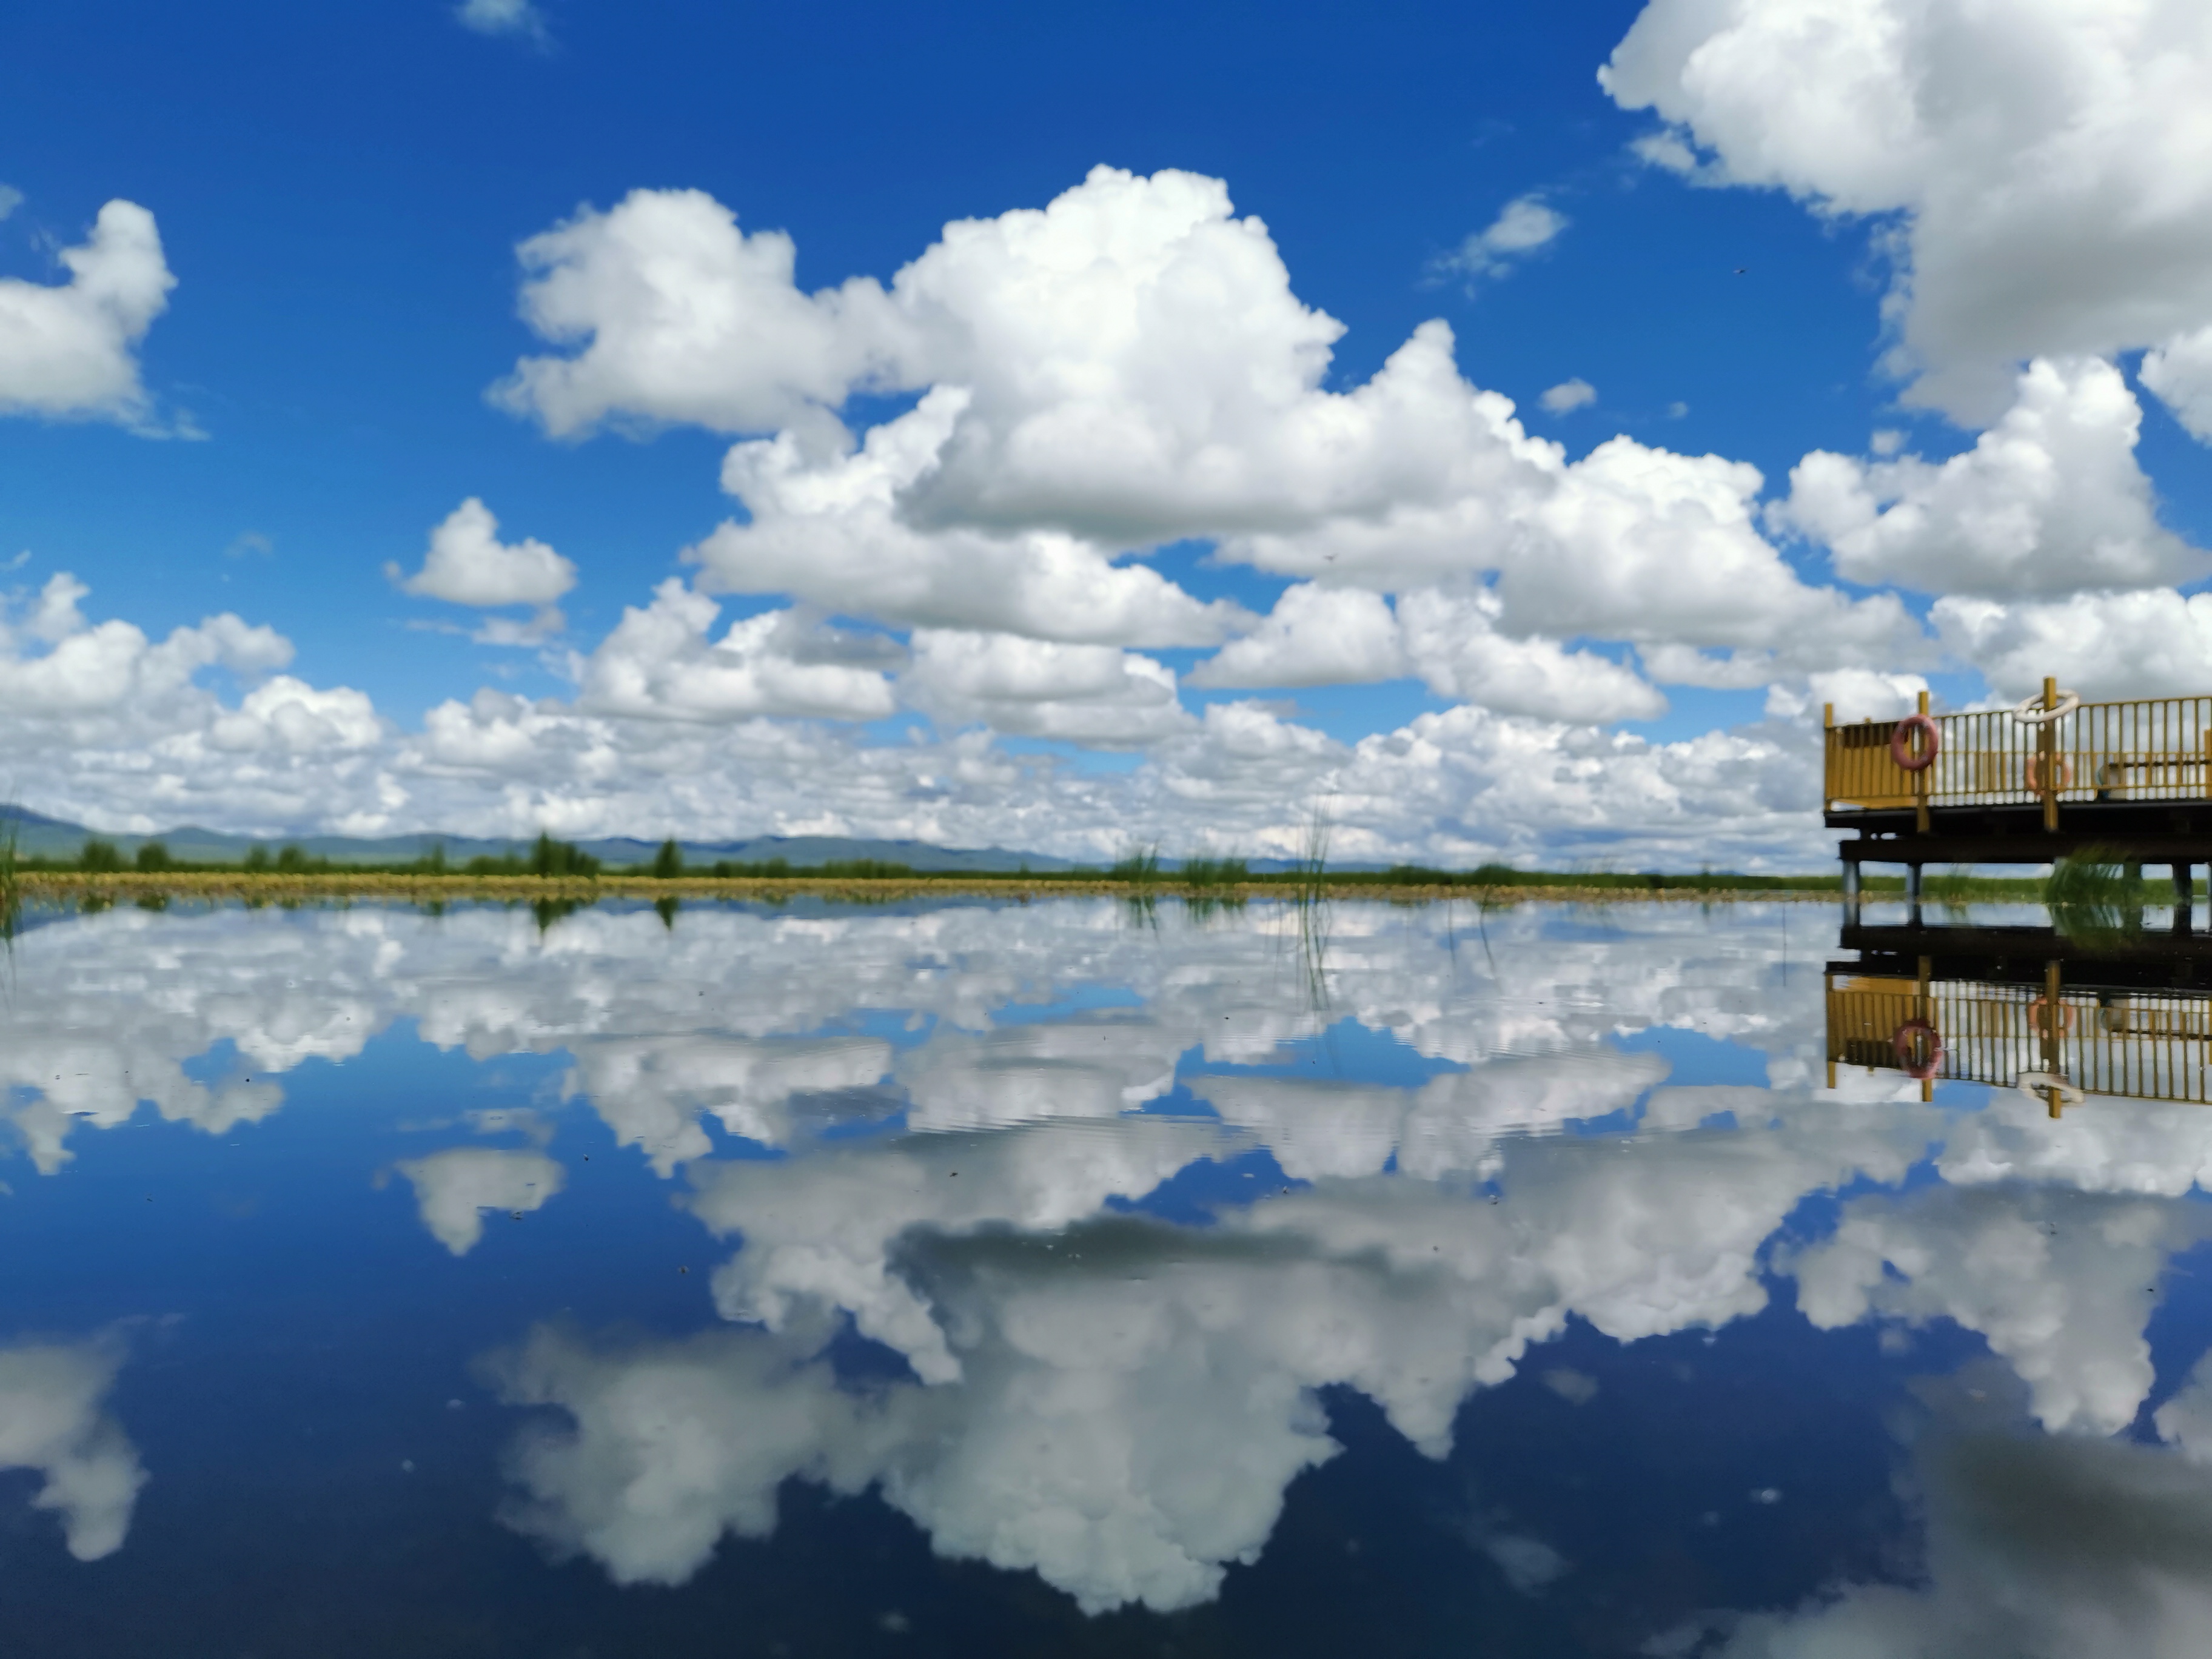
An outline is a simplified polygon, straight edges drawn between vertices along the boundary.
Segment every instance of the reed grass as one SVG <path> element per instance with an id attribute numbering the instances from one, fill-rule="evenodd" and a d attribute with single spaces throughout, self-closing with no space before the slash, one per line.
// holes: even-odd
<path id="1" fill-rule="evenodd" d="M 1109 880 L 1127 885 L 1148 888 L 1158 883 L 1160 872 L 1158 846 L 1155 842 L 1150 845 L 1134 848 L 1106 872 Z"/>
<path id="2" fill-rule="evenodd" d="M 1310 812 L 1298 854 L 1293 864 L 1292 881 L 1303 901 L 1312 903 L 1325 896 L 1328 884 L 1328 859 L 1334 829 L 1322 809 L 1317 804 Z"/>
<path id="3" fill-rule="evenodd" d="M 1178 873 L 1182 884 L 1188 888 L 1197 890 L 1227 887 L 1241 887 L 1249 884 L 1252 878 L 1246 860 L 1241 858 L 1213 858 L 1194 857 L 1183 860 Z"/>
<path id="4" fill-rule="evenodd" d="M 2043 885 L 2042 898 L 2057 930 L 2071 938 L 2087 939 L 2118 939 L 2141 933 L 2147 889 L 2137 865 L 2124 865 L 2103 848 L 2089 848 L 2056 862 Z"/>
<path id="5" fill-rule="evenodd" d="M 1250 876 L 1245 860 L 1239 858 L 1188 857 L 1182 860 L 1177 875 L 1184 888 L 1183 902 L 1187 917 L 1203 926 L 1218 918 L 1243 912 L 1247 903 Z"/>
<path id="6" fill-rule="evenodd" d="M 19 926 L 21 899 L 18 854 L 19 820 L 11 813 L 0 822 L 0 948 L 10 951 Z"/>

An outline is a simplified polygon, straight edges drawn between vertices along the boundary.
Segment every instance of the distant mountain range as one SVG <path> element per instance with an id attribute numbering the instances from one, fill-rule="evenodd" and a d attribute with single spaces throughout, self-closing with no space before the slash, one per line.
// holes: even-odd
<path id="1" fill-rule="evenodd" d="M 18 807 L 0 806 L 0 821 L 15 824 L 19 854 L 28 858 L 73 859 L 88 837 L 110 841 L 130 860 L 144 842 L 161 841 L 175 860 L 189 863 L 237 863 L 256 844 L 271 848 L 295 843 L 309 854 L 337 864 L 391 865 L 410 863 L 442 844 L 448 861 L 457 866 L 476 857 L 526 851 L 533 837 L 514 840 L 422 834 L 372 839 L 325 836 L 254 838 L 187 825 L 143 836 L 106 833 Z M 718 860 L 755 864 L 782 857 L 796 868 L 865 859 L 931 872 L 1055 871 L 1074 867 L 1071 860 L 1000 848 L 946 848 L 917 842 L 826 836 L 759 837 L 720 842 L 679 842 L 687 864 L 709 866 Z M 575 843 L 611 866 L 649 863 L 661 842 L 627 837 L 584 839 Z"/>

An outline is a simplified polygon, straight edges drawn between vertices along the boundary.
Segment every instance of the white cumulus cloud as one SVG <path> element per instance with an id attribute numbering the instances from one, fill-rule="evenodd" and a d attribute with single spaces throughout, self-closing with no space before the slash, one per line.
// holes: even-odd
<path id="1" fill-rule="evenodd" d="M 544 38 L 544 18 L 531 0 L 464 0 L 453 15 L 465 27 L 487 35 L 515 34 L 541 40 Z"/>
<path id="2" fill-rule="evenodd" d="M 978 721 L 1000 732 L 1056 738 L 1108 748 L 1136 747 L 1192 727 L 1196 722 L 1178 700 L 1175 672 L 1150 658 L 1108 646 L 1062 644 L 1008 635 L 917 629 L 912 637 L 914 662 L 901 681 L 900 691 L 913 704 L 952 726 Z"/>
<path id="3" fill-rule="evenodd" d="M 2143 357 L 2140 372 L 2143 384 L 2166 403 L 2185 428 L 2198 439 L 2212 442 L 2212 323 L 2194 331 L 2176 335 Z"/>
<path id="4" fill-rule="evenodd" d="M 103 418 L 150 431 L 150 404 L 142 384 L 134 349 L 166 305 L 175 280 L 166 265 L 154 216 L 137 204 L 118 199 L 102 207 L 89 240 L 59 253 L 70 278 L 64 285 L 46 286 L 13 278 L 0 278 L 0 414 L 28 414 L 56 418 Z"/>
<path id="5" fill-rule="evenodd" d="M 497 539 L 498 520 L 479 498 L 469 497 L 433 530 L 422 568 L 404 577 L 397 564 L 386 565 L 387 573 L 408 593 L 481 608 L 520 605 L 548 606 L 575 586 L 577 568 L 548 544 L 530 538 L 511 545 Z"/>
<path id="6" fill-rule="evenodd" d="M 2203 88 L 2212 75 L 2212 14 L 2195 0 L 2019 0 L 2000 6 L 1965 0 L 1650 0 L 1599 77 L 1624 108 L 1654 110 L 1669 126 L 1661 164 L 1697 166 L 1706 182 L 1784 189 L 1825 216 L 1901 218 L 1889 313 L 1901 331 L 1899 368 L 1923 374 L 1912 395 L 1977 426 L 2002 412 L 2016 365 L 2032 357 L 2100 356 L 2179 341 L 2212 325 L 2212 131 L 2203 119 Z"/>
<path id="7" fill-rule="evenodd" d="M 878 283 L 865 278 L 811 297 L 794 288 L 795 245 L 781 231 L 741 232 L 733 214 L 702 191 L 637 190 L 605 214 L 585 208 L 574 219 L 521 244 L 523 319 L 547 341 L 581 347 L 574 356 L 524 358 L 491 394 L 500 406 L 535 417 L 553 436 L 579 436 L 611 417 L 645 422 L 685 422 L 721 431 L 758 430 L 799 423 L 874 378 L 894 379 L 892 344 L 902 333 Z"/>
<path id="8" fill-rule="evenodd" d="M 1434 268 L 1440 273 L 1461 275 L 1469 279 L 1493 278 L 1508 273 L 1517 260 L 1524 259 L 1556 240 L 1568 226 L 1570 220 L 1547 204 L 1540 192 L 1530 192 L 1509 202 L 1488 227 L 1468 236 L 1456 249 L 1436 260 Z"/>
<path id="9" fill-rule="evenodd" d="M 251 627 L 228 613 L 207 619 L 197 627 L 179 628 L 158 646 L 132 624 L 118 620 L 89 625 L 76 607 L 90 590 L 67 572 L 58 572 L 43 585 L 37 608 L 24 623 L 11 627 L 7 613 L 0 610 L 0 711 L 25 720 L 100 714 L 136 704 L 150 704 L 179 690 L 200 668 L 219 664 L 242 674 L 260 674 L 289 663 L 294 652 L 289 641 L 265 627 Z"/>
<path id="10" fill-rule="evenodd" d="M 894 707 L 890 684 L 881 670 L 896 664 L 902 653 L 880 635 L 847 636 L 809 628 L 789 611 L 768 611 L 732 623 L 718 641 L 708 637 L 720 606 L 672 577 L 662 581 L 647 607 L 625 607 L 622 622 L 581 664 L 577 708 L 585 712 L 641 718 L 724 721 L 768 715 L 864 720 L 889 714 Z"/>
<path id="11" fill-rule="evenodd" d="M 1540 396 L 1539 403 L 1549 414 L 1562 415 L 1595 403 L 1597 396 L 1595 388 L 1588 381 L 1578 376 L 1548 388 Z"/>
<path id="12" fill-rule="evenodd" d="M 1268 616 L 1250 634 L 1231 642 L 1193 671 L 1191 684 L 1208 687 L 1297 687 L 1364 683 L 1395 678 L 1408 671 L 1397 618 L 1385 599 L 1371 592 L 1301 582 L 1286 588 Z"/>
<path id="13" fill-rule="evenodd" d="M 225 823 L 289 829 L 305 823 L 359 826 L 348 833 L 366 833 L 406 798 L 380 763 L 393 733 L 365 695 L 347 687 L 319 688 L 276 671 L 291 663 L 295 647 L 281 635 L 226 612 L 173 630 L 158 643 L 122 619 L 88 623 L 77 608 L 88 590 L 67 573 L 56 573 L 25 616 L 0 603 L 0 764 L 44 810 L 113 830 L 149 831 L 184 823 Z M 234 704 L 200 681 L 204 671 L 221 667 L 248 685 Z"/>
<path id="14" fill-rule="evenodd" d="M 1424 588 L 1400 597 L 1398 616 L 1413 667 L 1434 692 L 1501 713 L 1589 724 L 1654 718 L 1666 711 L 1666 699 L 1631 670 L 1592 650 L 1569 651 L 1556 641 L 1539 637 L 1513 638 L 1500 631 L 1497 623 L 1505 606 L 1492 589 L 1462 592 Z"/>
<path id="15" fill-rule="evenodd" d="M 1910 650 L 1918 632 L 1896 607 L 1856 605 L 1801 581 L 1756 531 L 1757 471 L 1614 440 L 1579 462 L 1524 432 L 1509 401 L 1462 378 L 1448 326 L 1425 323 L 1367 383 L 1338 392 L 1322 386 L 1342 325 L 1300 302 L 1264 223 L 1236 215 L 1221 181 L 1169 171 L 1146 179 L 1103 167 L 1044 207 L 952 224 L 886 286 L 864 277 L 807 295 L 792 283 L 793 244 L 775 233 L 740 234 L 727 210 L 696 192 L 635 192 L 610 215 L 585 215 L 526 246 L 525 315 L 574 355 L 528 359 L 499 396 L 566 433 L 606 417 L 763 431 L 728 453 L 722 483 L 747 509 L 691 549 L 708 587 L 770 593 L 899 624 L 1135 647 L 1212 644 L 1251 625 L 1233 605 L 1201 605 L 1130 555 L 1182 538 L 1218 538 L 1223 555 L 1288 575 L 1380 592 L 1495 575 L 1509 633 L 1678 639 L 1697 647 L 1829 639 L 1853 662 L 1871 635 Z M 853 440 L 836 415 L 852 392 L 920 391 L 917 405 Z M 1536 246 L 1527 214 L 1510 238 Z"/>
<path id="16" fill-rule="evenodd" d="M 2185 597 L 2171 587 L 2127 592 L 2078 593 L 2054 600 L 2005 602 L 1972 598 L 1944 598 L 1929 612 L 1948 648 L 1979 669 L 1997 696 L 2008 701 L 2038 691 L 2045 675 L 2054 675 L 2090 700 L 2199 695 L 2212 678 L 2212 593 Z"/>
<path id="17" fill-rule="evenodd" d="M 1427 417 L 1408 443 L 1435 445 L 1439 465 L 1372 512 L 1328 514 L 1297 530 L 1230 537 L 1221 553 L 1279 574 L 1399 592 L 1493 574 L 1500 630 L 1514 635 L 1583 635 L 1670 646 L 1789 651 L 1804 670 L 1914 657 L 1925 648 L 1919 626 L 1888 596 L 1856 601 L 1803 582 L 1757 529 L 1763 478 L 1756 468 L 1717 456 L 1686 457 L 1615 436 L 1571 464 L 1559 446 L 1527 436 L 1505 399 L 1468 386 L 1450 367 L 1449 332 L 1428 324 L 1370 385 L 1401 380 L 1419 385 Z"/>
<path id="18" fill-rule="evenodd" d="M 872 429 L 859 451 L 817 463 L 792 432 L 736 446 L 723 465 L 723 484 L 747 506 L 749 522 L 726 522 L 688 554 L 703 565 L 703 583 L 733 591 L 785 592 L 830 610 L 866 614 L 894 624 L 1012 633 L 1073 643 L 1165 646 L 1214 644 L 1247 617 L 1227 601 L 1201 604 L 1146 565 L 1115 563 L 1108 550 L 1061 531 L 1039 528 L 1002 534 L 970 528 L 918 530 L 900 510 L 902 494 L 937 471 L 971 398 L 963 389 L 939 387 L 907 415 Z"/>
<path id="19" fill-rule="evenodd" d="M 1831 548 L 1838 573 L 1862 584 L 1893 583 L 1929 592 L 2035 595 L 2190 580 L 2212 568 L 2212 559 L 2159 525 L 2153 489 L 2135 459 L 2142 411 L 2118 370 L 2094 359 L 2054 362 L 2039 359 L 2021 375 L 2014 405 L 1972 448 L 1939 465 L 1910 455 L 1869 463 L 1821 451 L 1809 454 L 1791 472 L 1791 491 L 1777 516 Z"/>

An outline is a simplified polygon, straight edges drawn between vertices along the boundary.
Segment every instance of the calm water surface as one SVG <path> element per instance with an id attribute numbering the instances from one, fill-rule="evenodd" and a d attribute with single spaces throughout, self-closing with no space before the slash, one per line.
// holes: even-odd
<path id="1" fill-rule="evenodd" d="M 2212 1111 L 2098 1098 L 2055 1121 L 2015 1091 L 1845 1068 L 1827 1088 L 1823 983 L 1836 918 L 1819 907 L 1388 908 L 1214 914 L 1078 902 L 648 910 L 118 908 L 27 917 L 0 993 L 0 1649 L 65 1656 L 1310 1655 L 2204 1655 L 2212 1642 Z"/>

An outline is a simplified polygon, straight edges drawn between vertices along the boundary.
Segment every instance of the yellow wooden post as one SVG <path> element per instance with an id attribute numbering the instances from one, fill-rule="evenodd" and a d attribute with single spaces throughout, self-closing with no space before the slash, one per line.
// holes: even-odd
<path id="1" fill-rule="evenodd" d="M 1833 702 L 1824 703 L 1823 732 L 1824 811 L 1832 811 L 1837 795 L 1836 779 L 1837 750 L 1834 732 Z M 2212 731 L 2207 731 L 2208 755 L 2212 755 Z M 2208 793 L 2212 793 L 2212 785 L 2208 785 Z"/>
<path id="2" fill-rule="evenodd" d="M 2038 738 L 2044 824 L 2045 830 L 2054 833 L 2058 826 L 2058 757 L 2056 720 L 2045 720 L 2039 727 Z M 2058 700 L 2057 678 L 2047 676 L 2044 681 L 2042 708 L 2047 712 L 2057 708 Z"/>
<path id="3" fill-rule="evenodd" d="M 1924 834 L 1930 830 L 1930 813 L 1927 798 L 1929 783 L 1933 769 L 1932 764 L 1911 775 L 1915 799 L 1917 831 Z M 1924 717 L 1929 711 L 1929 693 L 1923 689 L 1917 696 L 1917 713 Z M 1936 747 L 1935 740 L 1930 738 L 1929 745 L 1931 750 Z"/>
<path id="4" fill-rule="evenodd" d="M 2054 1078 L 2064 1078 L 2061 1044 L 2063 1030 L 2061 964 L 2054 960 L 2047 963 L 2041 1034 L 2043 1070 Z M 2048 1115 L 2054 1120 L 2062 1117 L 2063 1090 L 2054 1085 L 2049 1091 Z"/>
<path id="5" fill-rule="evenodd" d="M 1837 1060 L 1839 1028 L 1838 1006 L 1833 974 L 1824 974 L 1824 1002 L 1826 1016 L 1827 1039 L 1826 1086 L 1831 1091 L 1837 1087 Z"/>
<path id="6" fill-rule="evenodd" d="M 1913 1018 L 1926 1022 L 1929 1030 L 1936 1030 L 1936 1036 L 1929 1038 L 1929 1060 L 1936 1057 L 1936 1050 L 1942 1042 L 1942 1033 L 1936 1030 L 1936 1001 L 1929 994 L 1929 981 L 1936 977 L 1936 964 L 1923 956 L 1920 959 L 1920 990 L 1913 1000 Z M 1920 1099 L 1936 1099 L 1936 1079 L 1924 1077 L 1920 1081 Z M 1920 803 L 1920 811 L 1927 811 L 1927 802 Z M 1920 692 L 1920 699 L 1927 702 L 1927 692 Z"/>

